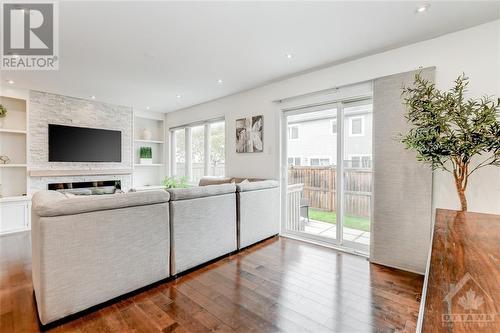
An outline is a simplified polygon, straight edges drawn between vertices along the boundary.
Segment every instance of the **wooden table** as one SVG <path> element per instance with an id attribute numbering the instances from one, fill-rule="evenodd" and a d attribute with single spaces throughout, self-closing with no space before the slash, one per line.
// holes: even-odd
<path id="1" fill-rule="evenodd" d="M 422 332 L 500 332 L 500 216 L 487 214 L 469 213 L 438 209 L 436 215 L 430 260 L 427 270 L 424 286 L 425 307 L 421 313 L 420 327 Z"/>

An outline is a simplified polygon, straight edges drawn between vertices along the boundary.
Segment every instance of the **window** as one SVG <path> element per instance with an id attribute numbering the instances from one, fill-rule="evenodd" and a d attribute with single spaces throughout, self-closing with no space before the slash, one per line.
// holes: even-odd
<path id="1" fill-rule="evenodd" d="M 225 172 L 225 121 L 210 123 L 209 141 L 210 140 L 209 148 L 210 154 L 210 163 L 208 173 L 207 175 L 214 176 L 224 176 Z"/>
<path id="2" fill-rule="evenodd" d="M 357 168 L 371 168 L 372 166 L 372 162 L 371 155 L 350 155 L 350 157 L 346 164 L 346 167 Z"/>
<path id="3" fill-rule="evenodd" d="M 329 132 L 333 135 L 336 135 L 337 133 L 337 121 L 338 120 L 334 119 L 330 121 L 330 128 L 331 132 Z"/>
<path id="4" fill-rule="evenodd" d="M 197 123 L 192 125 L 187 125 L 181 128 L 171 130 L 171 175 L 179 177 L 186 176 L 191 184 L 197 184 L 200 178 L 207 175 L 214 176 L 224 176 L 225 172 L 225 122 L 220 120 Z"/>
<path id="5" fill-rule="evenodd" d="M 349 120 L 349 136 L 363 136 L 364 134 L 364 119 L 363 115 L 358 117 L 350 117 Z"/>
<path id="6" fill-rule="evenodd" d="M 191 127 L 191 171 L 192 171 L 190 179 L 196 184 L 203 176 L 207 174 L 205 171 L 205 125 L 201 125 L 199 126 Z"/>
<path id="7" fill-rule="evenodd" d="M 296 126 L 289 126 L 288 129 L 288 139 L 291 140 L 298 140 L 299 138 L 299 126 L 295 125 Z"/>
<path id="8" fill-rule="evenodd" d="M 177 176 L 181 177 L 186 175 L 185 170 L 185 165 L 186 167 L 185 160 L 186 155 L 185 142 L 185 132 L 186 131 L 183 129 L 172 131 L 172 138 L 173 148 L 172 150 L 174 153 L 172 157 L 173 162 L 172 167 L 173 171 Z"/>
<path id="9" fill-rule="evenodd" d="M 326 166 L 330 165 L 330 158 L 310 158 L 310 166 Z"/>
<path id="10" fill-rule="evenodd" d="M 288 165 L 291 166 L 300 166 L 301 164 L 301 158 L 299 157 L 289 157 L 288 160 Z"/>

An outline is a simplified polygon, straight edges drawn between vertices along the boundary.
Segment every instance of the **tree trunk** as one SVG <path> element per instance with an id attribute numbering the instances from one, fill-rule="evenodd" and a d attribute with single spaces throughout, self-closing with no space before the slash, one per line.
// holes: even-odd
<path id="1" fill-rule="evenodd" d="M 465 192 L 467 185 L 468 177 L 467 173 L 468 169 L 468 165 L 466 164 L 460 164 L 458 165 L 458 169 L 457 171 L 453 173 L 455 180 L 456 189 L 458 194 L 461 206 L 461 211 L 467 211 L 467 199 L 465 193 Z"/>
<path id="2" fill-rule="evenodd" d="M 464 190 L 461 190 L 457 189 L 459 198 L 460 199 L 461 209 L 463 211 L 467 211 L 467 199 Z"/>

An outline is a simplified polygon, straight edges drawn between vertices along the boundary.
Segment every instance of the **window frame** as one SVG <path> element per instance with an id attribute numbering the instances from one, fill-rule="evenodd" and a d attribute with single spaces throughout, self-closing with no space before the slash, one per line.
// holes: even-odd
<path id="1" fill-rule="evenodd" d="M 195 122 L 180 126 L 168 128 L 170 141 L 169 148 L 169 153 L 168 155 L 170 159 L 168 174 L 172 177 L 177 177 L 176 156 L 176 141 L 174 137 L 176 131 L 183 130 L 185 131 L 185 175 L 180 177 L 187 177 L 188 183 L 194 185 L 195 185 L 195 180 L 193 180 L 192 161 L 192 137 L 191 132 L 194 127 L 204 126 L 204 169 L 203 173 L 206 177 L 210 169 L 210 140 L 211 124 L 224 122 L 224 140 L 225 144 L 224 155 L 224 177 L 227 172 L 227 138 L 226 136 L 227 132 L 226 121 L 224 117 L 207 120 Z"/>
<path id="2" fill-rule="evenodd" d="M 365 135 L 365 116 L 361 115 L 362 116 L 355 116 L 349 117 L 349 137 L 360 137 Z M 360 119 L 361 121 L 361 133 L 353 133 L 353 120 L 357 120 L 355 119 Z"/>

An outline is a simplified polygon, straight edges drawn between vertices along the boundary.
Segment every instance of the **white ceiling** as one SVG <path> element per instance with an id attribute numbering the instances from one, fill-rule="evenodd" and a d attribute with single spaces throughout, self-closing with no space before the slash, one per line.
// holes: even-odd
<path id="1" fill-rule="evenodd" d="M 149 105 L 153 111 L 172 111 L 254 87 L 276 79 L 309 69 L 417 42 L 500 18 L 500 2 L 432 2 L 429 11 L 416 15 L 416 9 L 422 2 L 156 2 L 138 2 L 64 2 L 60 4 L 60 62 L 58 71 L 5 71 L 1 73 L 3 86 L 6 80 L 15 80 L 14 87 L 34 89 L 85 98 L 95 95 L 97 100 L 144 109 Z M 224 84 L 218 84 L 217 79 L 222 79 Z M 290 59 L 286 58 L 288 53 L 294 56 Z"/>

